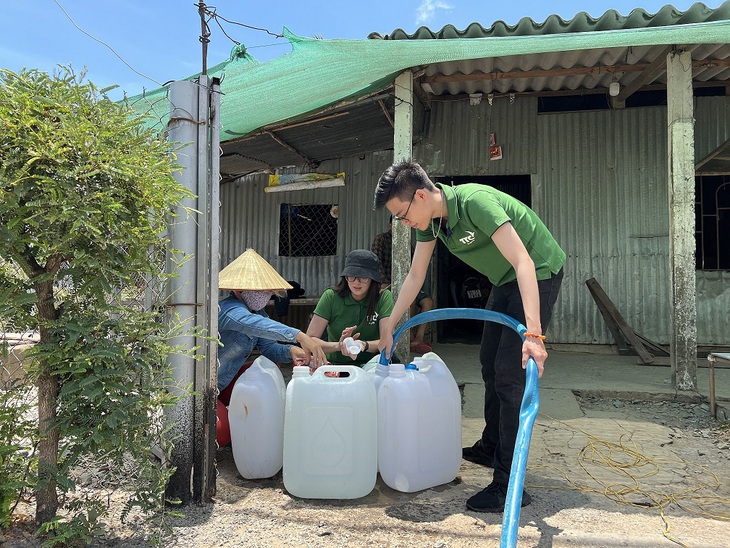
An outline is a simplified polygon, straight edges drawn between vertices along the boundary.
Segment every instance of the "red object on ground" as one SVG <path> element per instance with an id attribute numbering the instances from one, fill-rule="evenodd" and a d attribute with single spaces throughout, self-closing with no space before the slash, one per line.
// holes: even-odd
<path id="1" fill-rule="evenodd" d="M 228 420 L 228 408 L 233 388 L 237 380 L 254 362 L 250 361 L 243 364 L 233 379 L 219 394 L 217 400 L 217 410 L 216 433 L 216 437 L 219 447 L 223 447 L 227 445 L 231 442 L 229 421 Z"/>
<path id="2" fill-rule="evenodd" d="M 219 447 L 226 447 L 231 441 L 230 429 L 228 417 L 228 410 L 221 400 L 217 400 L 217 409 L 216 432 L 216 440 Z"/>
<path id="3" fill-rule="evenodd" d="M 410 346 L 410 351 L 419 354 L 424 354 L 433 350 L 429 343 L 421 341 L 419 342 L 412 342 Z"/>
<path id="4" fill-rule="evenodd" d="M 253 361 L 249 361 L 242 365 L 238 372 L 227 386 L 219 393 L 218 398 L 226 407 L 229 405 L 230 401 L 231 394 L 236 381 L 248 368 L 252 365 Z"/>
<path id="5" fill-rule="evenodd" d="M 217 403 L 216 438 L 219 447 L 225 447 L 231 442 L 230 429 L 228 417 L 228 411 L 227 407 L 229 404 L 232 391 L 236 381 L 251 365 L 253 361 L 245 362 L 236 375 L 229 384 L 222 390 L 218 396 Z"/>

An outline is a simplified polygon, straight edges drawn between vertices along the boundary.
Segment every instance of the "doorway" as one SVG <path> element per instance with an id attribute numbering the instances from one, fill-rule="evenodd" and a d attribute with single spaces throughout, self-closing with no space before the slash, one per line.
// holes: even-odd
<path id="1" fill-rule="evenodd" d="M 436 254 L 437 273 L 436 290 L 437 299 L 435 304 L 436 308 L 483 308 L 486 304 L 492 285 L 486 277 L 450 253 L 440 241 L 437 245 Z M 531 179 L 529 175 L 509 175 L 507 176 L 457 176 L 435 177 L 435 182 L 456 186 L 467 183 L 476 183 L 491 186 L 516 198 L 531 207 Z M 442 343 L 454 343 L 477 344 L 481 342 L 483 322 L 478 320 L 444 320 L 436 323 L 437 340 Z"/>

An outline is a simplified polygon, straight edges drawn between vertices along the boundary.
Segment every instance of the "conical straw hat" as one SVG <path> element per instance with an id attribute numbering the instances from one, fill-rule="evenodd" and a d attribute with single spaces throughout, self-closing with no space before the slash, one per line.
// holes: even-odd
<path id="1" fill-rule="evenodd" d="M 274 291 L 292 289 L 291 285 L 279 275 L 275 269 L 262 257 L 254 250 L 249 248 L 236 259 L 219 272 L 219 289 L 224 290 L 270 290 Z"/>

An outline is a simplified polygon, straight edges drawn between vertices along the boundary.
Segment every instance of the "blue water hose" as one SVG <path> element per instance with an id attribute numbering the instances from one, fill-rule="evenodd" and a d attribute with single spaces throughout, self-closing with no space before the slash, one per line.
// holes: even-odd
<path id="1" fill-rule="evenodd" d="M 529 453 L 529 447 L 534 423 L 539 407 L 538 369 L 534 359 L 529 357 L 526 370 L 526 384 L 520 410 L 519 423 L 502 523 L 501 548 L 512 548 L 516 546 L 525 472 Z M 440 320 L 459 319 L 470 319 L 495 322 L 513 329 L 524 341 L 525 337 L 526 327 L 513 318 L 504 314 L 488 310 L 469 308 L 447 308 L 423 312 L 407 320 L 393 335 L 393 350 L 400 334 L 405 330 L 421 324 Z M 380 366 L 388 366 L 388 360 L 383 349 L 379 361 Z"/>

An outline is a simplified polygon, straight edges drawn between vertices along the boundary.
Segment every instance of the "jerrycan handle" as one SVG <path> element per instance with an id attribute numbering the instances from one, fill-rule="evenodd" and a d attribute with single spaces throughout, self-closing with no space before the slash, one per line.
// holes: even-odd
<path id="1" fill-rule="evenodd" d="M 332 378 L 336 378 L 346 380 L 352 380 L 357 376 L 363 373 L 360 367 L 349 365 L 334 365 L 329 364 L 318 367 L 311 376 L 320 376 Z M 342 373 L 347 373 L 346 375 L 342 375 Z"/>

